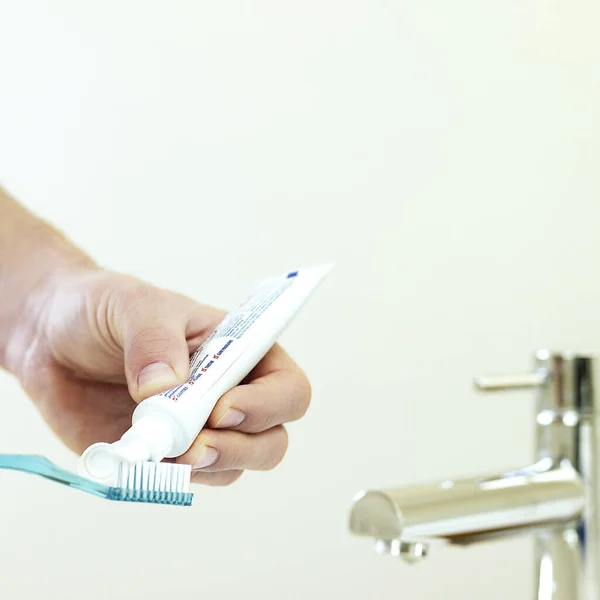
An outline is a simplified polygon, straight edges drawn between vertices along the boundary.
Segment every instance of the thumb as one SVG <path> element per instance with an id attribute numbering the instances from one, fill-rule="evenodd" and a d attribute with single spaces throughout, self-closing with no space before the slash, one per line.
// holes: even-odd
<path id="1" fill-rule="evenodd" d="M 122 334 L 126 377 L 130 394 L 136 402 L 183 383 L 189 375 L 189 356 L 185 333 L 185 325 L 180 312 L 157 298 L 152 298 L 153 294 L 147 294 L 142 300 L 138 300 L 124 315 Z M 157 289 L 156 296 L 161 293 Z"/>

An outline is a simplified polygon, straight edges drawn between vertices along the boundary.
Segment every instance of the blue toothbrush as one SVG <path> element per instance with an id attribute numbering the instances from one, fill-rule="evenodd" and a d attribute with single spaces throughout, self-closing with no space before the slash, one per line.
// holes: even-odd
<path id="1" fill-rule="evenodd" d="M 159 463 L 145 462 L 132 465 L 122 464 L 118 479 L 119 487 L 113 487 L 98 483 L 59 467 L 43 456 L 34 455 L 0 454 L 0 469 L 9 469 L 34 474 L 81 491 L 103 498 L 111 500 L 153 503 L 169 505 L 188 506 L 192 505 L 193 493 L 189 493 L 190 466 L 171 463 Z"/>

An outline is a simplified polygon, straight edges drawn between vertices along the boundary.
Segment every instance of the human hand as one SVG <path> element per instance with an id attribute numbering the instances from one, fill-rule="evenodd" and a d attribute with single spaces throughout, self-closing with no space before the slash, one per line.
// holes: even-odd
<path id="1" fill-rule="evenodd" d="M 51 428 L 69 448 L 80 453 L 94 442 L 115 442 L 130 427 L 132 413 L 137 404 L 150 396 L 180 384 L 187 380 L 189 356 L 225 315 L 222 311 L 198 304 L 184 296 L 160 289 L 128 276 L 92 268 L 64 271 L 55 275 L 42 289 L 37 301 L 28 305 L 26 318 L 11 343 L 11 367 Z M 310 387 L 306 376 L 279 346 L 275 345 L 242 384 L 225 394 L 216 405 L 205 428 L 189 449 L 177 462 L 192 464 L 192 481 L 213 485 L 226 485 L 236 480 L 245 469 L 258 470 L 271 469 L 281 461 L 287 449 L 287 434 L 283 424 L 299 418 L 308 410 Z"/>

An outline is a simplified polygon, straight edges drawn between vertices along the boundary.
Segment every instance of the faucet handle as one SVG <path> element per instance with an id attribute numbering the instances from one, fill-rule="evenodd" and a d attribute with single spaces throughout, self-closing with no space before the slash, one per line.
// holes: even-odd
<path id="1" fill-rule="evenodd" d="M 487 376 L 479 376 L 474 379 L 474 384 L 477 389 L 481 391 L 498 391 L 519 390 L 532 389 L 540 387 L 546 383 L 548 376 L 544 368 L 532 373 L 507 375 Z"/>

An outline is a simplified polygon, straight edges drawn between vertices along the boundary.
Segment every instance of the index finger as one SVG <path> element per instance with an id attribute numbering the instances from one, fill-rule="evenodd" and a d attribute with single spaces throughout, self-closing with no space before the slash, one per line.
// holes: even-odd
<path id="1" fill-rule="evenodd" d="M 310 384 L 305 374 L 280 346 L 275 345 L 258 364 L 248 377 L 246 382 L 235 387 L 221 397 L 210 416 L 207 425 L 211 428 L 229 428 L 248 433 L 257 433 L 300 418 L 304 415 L 309 406 L 311 394 Z"/>

